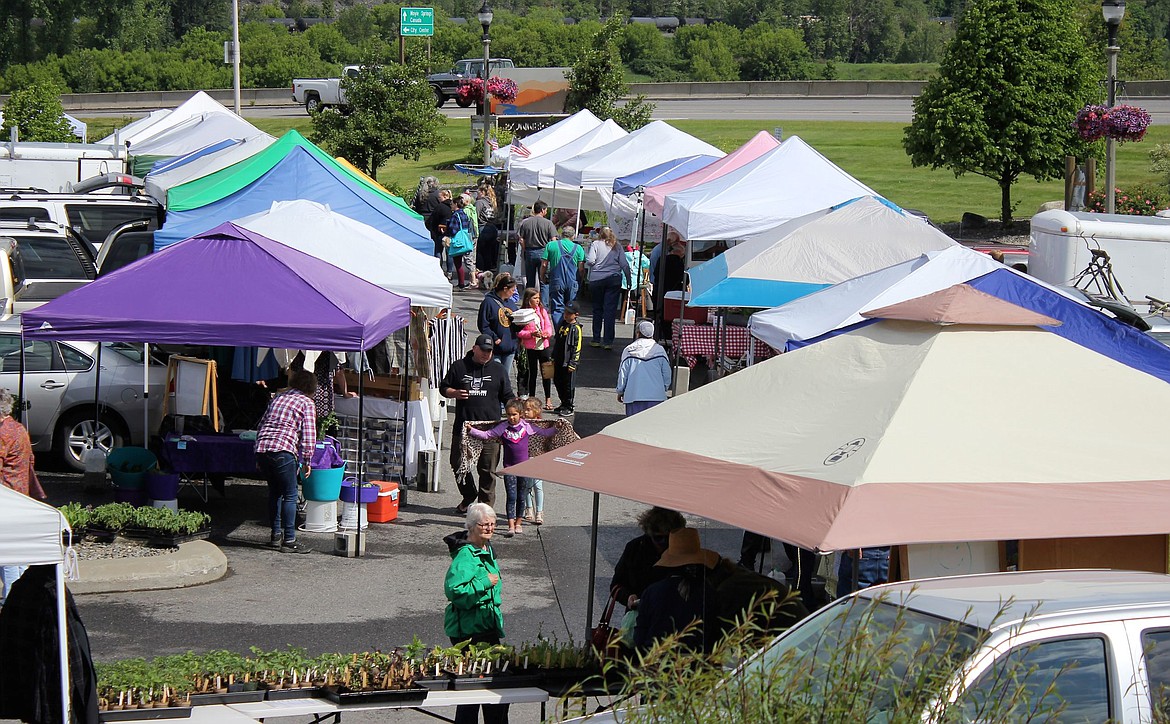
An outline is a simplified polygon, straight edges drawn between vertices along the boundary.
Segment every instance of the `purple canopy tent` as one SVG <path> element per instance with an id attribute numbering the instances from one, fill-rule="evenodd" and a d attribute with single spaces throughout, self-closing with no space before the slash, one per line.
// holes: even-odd
<path id="1" fill-rule="evenodd" d="M 22 315 L 22 336 L 39 339 L 110 341 L 273 347 L 363 352 L 410 323 L 410 300 L 311 256 L 228 222 L 142 259 Z M 364 417 L 359 396 L 359 419 Z M 359 374 L 359 395 L 363 392 Z"/>

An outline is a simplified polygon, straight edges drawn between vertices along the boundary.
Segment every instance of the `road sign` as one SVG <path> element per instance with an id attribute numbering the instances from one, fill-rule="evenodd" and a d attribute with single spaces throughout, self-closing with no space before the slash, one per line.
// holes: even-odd
<path id="1" fill-rule="evenodd" d="M 400 9 L 400 36 L 434 36 L 434 8 L 404 7 Z"/>

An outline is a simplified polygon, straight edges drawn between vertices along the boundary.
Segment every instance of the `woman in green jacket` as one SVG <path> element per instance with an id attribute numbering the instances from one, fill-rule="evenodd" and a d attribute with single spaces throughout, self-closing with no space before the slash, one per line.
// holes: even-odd
<path id="1" fill-rule="evenodd" d="M 449 603 L 446 609 L 444 622 L 445 632 L 454 644 L 469 640 L 473 643 L 499 643 L 504 634 L 501 600 L 501 582 L 498 565 L 490 544 L 496 524 L 496 514 L 492 507 L 484 503 L 473 503 L 468 508 L 466 519 L 466 530 L 448 536 L 444 539 L 450 549 L 452 561 L 445 578 L 444 591 Z M 490 705 L 486 704 L 482 706 L 484 724 L 508 724 L 508 704 Z M 455 723 L 460 724 L 474 724 L 478 721 L 480 705 L 459 705 L 456 710 Z"/>

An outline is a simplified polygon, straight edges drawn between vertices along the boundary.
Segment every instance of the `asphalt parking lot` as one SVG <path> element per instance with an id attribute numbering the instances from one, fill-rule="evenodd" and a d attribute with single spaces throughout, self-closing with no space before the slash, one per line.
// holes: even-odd
<path id="1" fill-rule="evenodd" d="M 333 534 L 301 534 L 315 552 L 301 557 L 268 550 L 265 517 L 266 486 L 260 481 L 230 480 L 224 497 L 214 492 L 206 505 L 188 488 L 179 497 L 182 507 L 207 510 L 213 518 L 213 538 L 229 559 L 229 574 L 214 583 L 182 589 L 77 596 L 77 602 L 97 661 L 224 648 L 239 652 L 297 646 L 311 653 L 384 649 L 409 643 L 416 635 L 425 642 L 443 643 L 443 578 L 450 559 L 442 537 L 460 528 L 464 520 L 453 512 L 459 500 L 448 467 L 444 465 L 438 494 L 410 490 L 396 523 L 370 525 L 367 554 L 357 560 L 333 556 Z M 582 641 L 591 623 L 586 621 L 592 493 L 546 482 L 545 525 L 526 525 L 524 535 L 494 541 L 502 572 L 506 642 L 516 644 L 542 636 Z M 581 436 L 590 435 L 622 417 L 622 409 L 613 390 L 621 347 L 630 340 L 632 327 L 618 324 L 618 340 L 611 352 L 584 346 L 574 424 Z M 594 620 L 606 602 L 612 569 L 626 541 L 638 534 L 634 518 L 646 506 L 623 499 L 602 497 L 600 507 Z M 691 524 L 700 529 L 704 545 L 727 556 L 738 557 L 739 531 L 694 517 Z M 76 499 L 104 502 L 102 495 L 85 495 L 76 476 L 45 475 L 45 482 L 54 504 Z M 425 715 L 413 712 L 346 714 L 345 722 L 430 720 Z M 472 329 L 482 292 L 456 293 L 456 307 Z M 537 706 L 517 706 L 512 721 L 536 721 Z M 591 320 L 581 315 L 588 340 Z M 502 489 L 497 508 L 503 510 Z"/>

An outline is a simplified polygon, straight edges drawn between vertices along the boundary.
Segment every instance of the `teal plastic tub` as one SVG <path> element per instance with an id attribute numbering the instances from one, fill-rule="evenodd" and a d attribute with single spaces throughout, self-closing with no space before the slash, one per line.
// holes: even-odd
<path id="1" fill-rule="evenodd" d="M 139 447 L 125 447 L 111 450 L 106 461 L 107 468 L 116 487 L 126 489 L 140 489 L 144 487 L 146 473 L 157 468 L 157 457 L 147 449 Z"/>
<path id="2" fill-rule="evenodd" d="M 305 478 L 303 484 L 303 493 L 306 500 L 325 502 L 338 500 L 340 494 L 345 470 L 344 466 L 336 468 L 312 469 L 310 475 Z"/>

